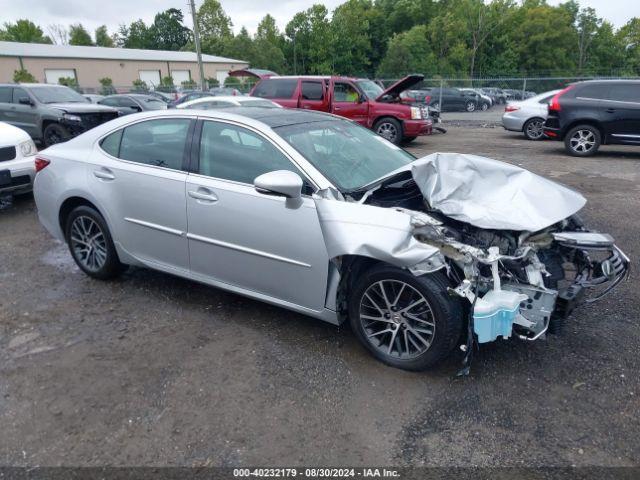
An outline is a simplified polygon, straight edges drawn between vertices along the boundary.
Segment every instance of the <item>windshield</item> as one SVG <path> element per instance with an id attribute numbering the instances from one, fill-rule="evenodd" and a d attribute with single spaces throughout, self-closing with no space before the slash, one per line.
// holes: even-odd
<path id="1" fill-rule="evenodd" d="M 35 87 L 30 90 L 39 101 L 46 104 L 51 103 L 86 103 L 90 102 L 81 95 L 68 87 L 58 86 L 42 86 L 40 87 Z"/>
<path id="2" fill-rule="evenodd" d="M 339 120 L 327 120 L 319 122 L 291 125 L 273 128 L 275 131 L 298 151 L 341 191 L 346 192 L 357 190 L 387 175 L 391 172 L 414 161 L 413 156 L 367 129 L 349 121 Z"/>
<path id="3" fill-rule="evenodd" d="M 379 85 L 374 82 L 370 80 L 360 80 L 356 82 L 356 83 L 366 95 L 369 99 L 374 99 L 380 96 L 384 91 Z"/>

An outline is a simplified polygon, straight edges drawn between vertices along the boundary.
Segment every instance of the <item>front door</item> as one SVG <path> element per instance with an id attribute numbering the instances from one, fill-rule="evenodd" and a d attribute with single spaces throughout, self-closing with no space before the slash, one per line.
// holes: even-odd
<path id="1" fill-rule="evenodd" d="M 198 160 L 197 173 L 189 175 L 186 186 L 189 248 L 192 273 L 207 278 L 318 311 L 324 307 L 328 269 L 328 257 L 314 202 L 310 196 L 304 195 L 300 203 L 290 202 L 285 198 L 258 193 L 252 184 L 256 176 L 275 170 L 291 170 L 303 176 L 286 155 L 266 138 L 254 131 L 229 123 L 203 120 L 200 140 L 194 148 L 194 155 Z"/>
<path id="2" fill-rule="evenodd" d="M 342 116 L 355 121 L 364 126 L 368 126 L 368 102 L 362 98 L 358 89 L 351 82 L 341 81 L 335 81 L 331 80 L 330 87 L 332 90 L 332 96 L 331 113 Z"/>
<path id="3" fill-rule="evenodd" d="M 193 121 L 187 118 L 164 118 L 139 122 L 116 131 L 102 140 L 88 166 L 87 177 L 91 191 L 101 206 L 109 207 L 105 213 L 112 229 L 114 239 L 122 249 L 142 262 L 161 269 L 186 274 L 189 270 L 189 259 L 186 235 L 187 229 L 185 186 L 187 174 L 184 168 L 188 134 Z"/>
<path id="4" fill-rule="evenodd" d="M 38 116 L 36 106 L 28 103 L 20 103 L 21 99 L 25 102 L 33 102 L 26 90 L 22 88 L 14 87 L 13 92 L 11 109 L 10 110 L 12 114 L 12 123 L 16 126 L 28 132 L 32 138 L 38 138 Z"/>

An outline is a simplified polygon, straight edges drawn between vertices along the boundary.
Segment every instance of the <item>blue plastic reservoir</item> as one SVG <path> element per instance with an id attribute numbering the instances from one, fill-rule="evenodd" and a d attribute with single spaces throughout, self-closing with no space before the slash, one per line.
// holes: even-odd
<path id="1" fill-rule="evenodd" d="M 526 295 L 511 291 L 491 290 L 483 297 L 476 300 L 473 317 L 474 319 L 474 331 L 478 338 L 478 343 L 484 343 L 496 340 L 499 335 L 506 339 L 511 336 L 513 324 L 516 317 L 519 313 L 519 307 L 520 303 L 528 298 Z"/>

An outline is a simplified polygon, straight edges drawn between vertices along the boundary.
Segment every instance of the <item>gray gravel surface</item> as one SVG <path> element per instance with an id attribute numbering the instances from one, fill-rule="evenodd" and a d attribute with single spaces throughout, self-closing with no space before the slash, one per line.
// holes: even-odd
<path id="1" fill-rule="evenodd" d="M 55 243 L 38 224 L 33 200 L 29 196 L 16 199 L 10 208 L 0 211 L 0 465 L 300 465 L 561 466 L 580 465 L 627 466 L 640 464 L 638 325 L 640 306 L 637 277 L 630 280 L 599 303 L 582 307 L 574 314 L 563 333 L 533 344 L 504 340 L 481 347 L 468 379 L 453 378 L 461 360 L 457 355 L 431 372 L 409 373 L 386 367 L 364 353 L 351 332 L 275 307 L 164 274 L 132 268 L 119 281 L 102 282 L 89 279 L 74 266 L 64 245 Z M 417 140 L 410 149 L 419 155 L 443 150 L 476 153 L 518 164 L 578 189 L 590 200 L 583 214 L 591 226 L 613 234 L 635 263 L 640 254 L 640 150 L 605 146 L 602 155 L 591 159 L 565 157 L 559 142 L 532 142 L 498 128 L 452 127 L 447 133 Z"/>

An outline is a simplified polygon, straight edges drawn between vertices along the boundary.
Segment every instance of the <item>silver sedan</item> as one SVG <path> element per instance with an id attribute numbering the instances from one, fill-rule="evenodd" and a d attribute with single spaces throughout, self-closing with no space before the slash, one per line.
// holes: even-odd
<path id="1" fill-rule="evenodd" d="M 543 138 L 543 125 L 548 113 L 548 103 L 554 95 L 561 90 L 554 90 L 543 93 L 522 101 L 510 101 L 505 107 L 505 112 L 502 118 L 502 122 L 504 129 L 512 131 L 523 132 L 526 138 L 530 140 L 539 140 Z"/>
<path id="2" fill-rule="evenodd" d="M 473 344 L 513 336 L 531 341 L 543 337 L 556 313 L 561 316 L 575 308 L 573 299 L 555 303 L 567 288 L 611 288 L 625 277 L 628 261 L 610 236 L 587 231 L 572 215 L 586 203 L 580 194 L 514 166 L 470 155 L 436 154 L 418 159 L 356 123 L 324 113 L 274 108 L 236 107 L 220 111 L 172 110 L 134 114 L 105 123 L 65 143 L 56 145 L 37 154 L 34 192 L 40 221 L 53 236 L 66 243 L 78 267 L 91 277 L 105 280 L 115 277 L 130 265 L 155 269 L 255 298 L 336 324 L 348 319 L 358 339 L 375 357 L 392 366 L 412 370 L 424 369 L 447 357 L 461 337 L 471 353 Z M 566 262 L 573 262 L 572 272 L 581 272 L 579 285 L 561 283 Z"/>

